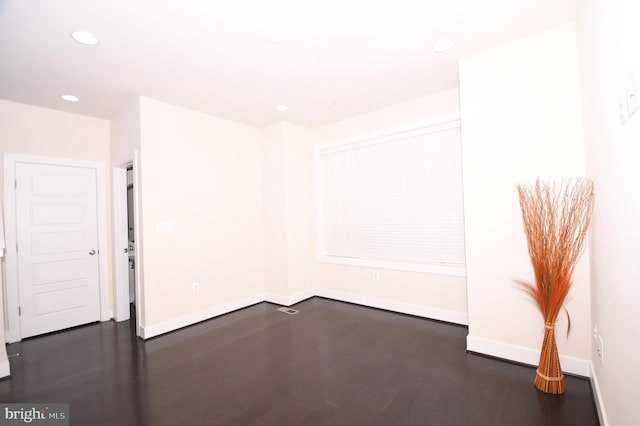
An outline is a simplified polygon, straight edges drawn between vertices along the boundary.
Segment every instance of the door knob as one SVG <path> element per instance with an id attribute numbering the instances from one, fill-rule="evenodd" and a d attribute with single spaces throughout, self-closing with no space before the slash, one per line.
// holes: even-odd
<path id="1" fill-rule="evenodd" d="M 123 253 L 128 253 L 128 249 L 126 248 L 125 247 L 123 251 L 125 252 Z"/>
<path id="2" fill-rule="evenodd" d="M 96 253 L 97 252 L 93 249 L 89 251 L 90 256 L 91 255 L 95 255 Z"/>

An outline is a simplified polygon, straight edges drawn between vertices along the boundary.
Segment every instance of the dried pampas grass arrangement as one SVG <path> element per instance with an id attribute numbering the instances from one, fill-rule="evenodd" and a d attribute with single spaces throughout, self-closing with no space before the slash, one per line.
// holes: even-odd
<path id="1" fill-rule="evenodd" d="M 528 247 L 535 278 L 535 283 L 516 281 L 531 297 L 542 313 L 545 325 L 544 336 L 540 359 L 534 384 L 536 388 L 543 392 L 553 394 L 561 394 L 565 392 L 565 384 L 559 360 L 555 334 L 555 322 L 571 287 L 571 276 L 584 247 L 587 229 L 591 218 L 594 195 L 593 184 L 590 180 L 578 178 L 573 180 L 564 180 L 559 184 L 544 182 L 538 179 L 534 185 L 518 185 L 517 189 L 522 212 L 524 228 L 528 243 Z"/>

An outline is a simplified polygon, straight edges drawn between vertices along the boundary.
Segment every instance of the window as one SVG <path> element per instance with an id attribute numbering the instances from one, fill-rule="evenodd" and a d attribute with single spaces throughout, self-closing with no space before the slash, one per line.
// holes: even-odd
<path id="1" fill-rule="evenodd" d="M 464 229 L 459 117 L 446 117 L 433 122 L 362 139 L 319 145 L 316 152 L 318 193 L 319 243 L 319 256 L 321 261 L 344 264 L 456 275 L 464 276 Z"/>

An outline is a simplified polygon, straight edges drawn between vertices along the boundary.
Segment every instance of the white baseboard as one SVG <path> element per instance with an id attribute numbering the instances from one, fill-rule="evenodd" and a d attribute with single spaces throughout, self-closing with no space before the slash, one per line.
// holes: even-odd
<path id="1" fill-rule="evenodd" d="M 221 305 L 193 313 L 154 325 L 142 327 L 141 338 L 147 339 L 191 325 L 206 320 L 243 308 L 265 301 L 265 295 L 261 293 L 246 298 L 240 299 Z"/>
<path id="2" fill-rule="evenodd" d="M 467 338 L 467 350 L 469 351 L 517 362 L 527 364 L 534 366 L 538 365 L 540 355 L 540 351 L 524 347 L 504 343 L 468 335 Z M 572 357 L 560 355 L 560 361 L 563 372 L 586 377 L 591 377 L 591 365 L 590 361 Z"/>
<path id="3" fill-rule="evenodd" d="M 246 307 L 264 301 L 285 306 L 290 306 L 312 297 L 316 296 L 378 308 L 457 324 L 467 325 L 468 321 L 467 314 L 441 309 L 382 299 L 360 295 L 341 292 L 320 288 L 306 290 L 290 296 L 285 296 L 271 293 L 259 294 L 200 311 L 157 324 L 141 327 L 141 338 L 148 339 L 166 333 Z"/>
<path id="4" fill-rule="evenodd" d="M 290 296 L 286 296 L 270 293 L 265 294 L 265 301 L 279 305 L 286 306 L 290 306 L 317 295 L 315 289 L 309 289 Z"/>
<path id="5" fill-rule="evenodd" d="M 599 385 L 592 362 L 590 365 L 591 370 L 591 374 L 590 378 L 592 386 L 592 389 L 601 426 L 607 426 L 609 425 L 605 410 L 604 401 L 602 400 L 601 393 Z"/>
<path id="6" fill-rule="evenodd" d="M 468 325 L 468 315 L 464 313 L 437 308 L 407 303 L 372 297 L 358 294 L 348 293 L 322 288 L 317 288 L 315 294 L 318 296 L 341 301 L 353 303 L 376 308 L 432 319 L 463 325 Z"/>
<path id="7" fill-rule="evenodd" d="M 265 301 L 271 303 L 278 305 L 287 306 L 289 306 L 288 300 L 289 300 L 288 296 L 285 296 L 273 293 L 266 293 L 265 296 Z"/>

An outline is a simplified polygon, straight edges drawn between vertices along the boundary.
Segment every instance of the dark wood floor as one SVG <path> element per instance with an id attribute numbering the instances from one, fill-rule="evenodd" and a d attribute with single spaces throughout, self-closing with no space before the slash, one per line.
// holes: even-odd
<path id="1" fill-rule="evenodd" d="M 11 362 L 12 378 L 0 382 L 0 402 L 70 402 L 71 425 L 467 425 L 598 425 L 598 419 L 588 380 L 567 376 L 567 394 L 554 397 L 537 392 L 533 385 L 534 369 L 464 352 L 467 328 L 314 297 L 294 306 L 301 311 L 294 316 L 276 311 L 276 305 L 263 303 L 144 342 L 135 337 L 129 322 L 96 324 L 31 339 L 8 346 Z"/>

